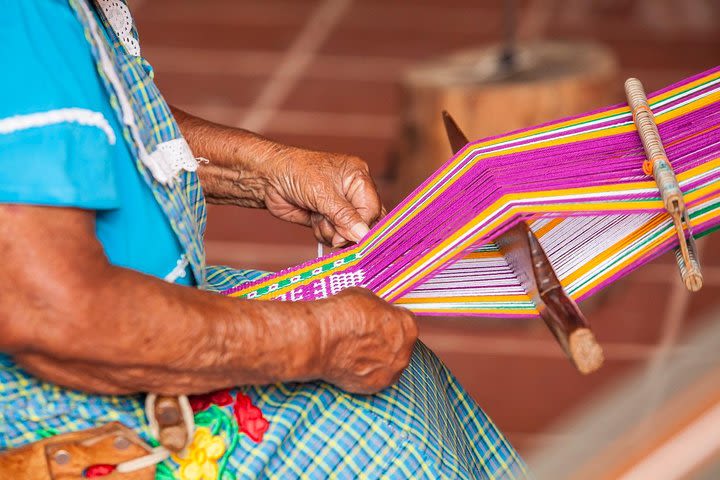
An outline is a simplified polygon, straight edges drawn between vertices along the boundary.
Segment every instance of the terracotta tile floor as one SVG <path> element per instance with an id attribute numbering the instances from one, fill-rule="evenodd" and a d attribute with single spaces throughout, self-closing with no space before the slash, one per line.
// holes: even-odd
<path id="1" fill-rule="evenodd" d="M 382 175 L 387 172 L 394 141 L 399 136 L 400 81 L 403 70 L 419 60 L 499 39 L 503 5 L 501 1 L 364 0 L 131 0 L 146 57 L 155 65 L 157 79 L 169 101 L 213 120 L 237 126 L 249 126 L 281 141 L 312 148 L 354 153 L 368 160 L 385 197 L 394 198 L 394 184 Z M 586 378 L 575 373 L 539 321 L 517 321 L 438 319 L 421 321 L 423 341 L 431 345 L 524 454 L 549 439 L 542 431 L 570 410 L 577 409 L 630 368 L 653 357 L 660 343 L 670 349 L 720 297 L 720 235 L 702 241 L 707 288 L 690 298 L 676 287 L 677 271 L 669 257 L 662 258 L 617 283 L 589 315 L 608 358 L 601 371 Z M 617 53 L 623 75 L 640 76 L 650 90 L 715 65 L 720 47 L 720 6 L 706 0 L 662 1 L 522 0 L 518 20 L 520 38 L 593 39 L 606 43 Z M 211 206 L 207 236 L 210 261 L 277 270 L 313 257 L 316 248 L 309 231 L 277 221 L 262 212 Z"/>

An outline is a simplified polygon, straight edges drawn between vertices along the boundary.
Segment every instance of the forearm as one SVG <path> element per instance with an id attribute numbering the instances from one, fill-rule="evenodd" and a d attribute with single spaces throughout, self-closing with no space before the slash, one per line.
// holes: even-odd
<path id="1" fill-rule="evenodd" d="M 209 159 L 211 163 L 199 165 L 198 174 L 206 197 L 211 203 L 231 204 L 262 209 L 265 205 L 264 193 L 267 186 L 268 170 L 277 168 L 278 159 L 282 159 L 285 150 L 290 149 L 256 134 L 242 129 L 223 126 L 201 119 L 171 106 L 175 118 L 185 138 L 196 156 Z"/>
<path id="2" fill-rule="evenodd" d="M 348 289 L 324 300 L 312 302 L 280 302 L 237 299 L 169 283 L 135 271 L 110 265 L 95 235 L 95 212 L 70 208 L 0 205 L 0 250 L 4 252 L 3 274 L 0 278 L 0 352 L 9 354 L 30 372 L 53 383 L 91 392 L 110 393 L 156 392 L 170 394 L 203 392 L 238 385 L 322 379 L 356 392 L 371 393 L 388 386 L 407 364 L 417 332 L 411 313 L 389 305 L 363 289 Z"/>
<path id="3" fill-rule="evenodd" d="M 276 218 L 311 227 L 318 241 L 337 247 L 345 246 L 350 241 L 358 242 L 382 215 L 383 207 L 366 163 L 351 155 L 320 152 L 281 145 L 247 131 L 214 124 L 173 108 L 173 112 L 185 137 L 196 155 L 207 158 L 209 163 L 200 163 L 198 174 L 208 202 L 262 208 L 266 208 Z"/>
<path id="4" fill-rule="evenodd" d="M 14 301 L 4 302 L 3 313 L 16 319 L 12 342 L 0 348 L 14 356 L 28 369 L 55 383 L 104 393 L 117 392 L 156 391 L 165 393 L 206 391 L 236 385 L 308 380 L 319 377 L 317 369 L 321 346 L 320 315 L 322 304 L 299 304 L 242 300 L 171 284 L 130 270 L 108 266 L 64 294 L 38 285 L 17 292 Z"/>
<path id="5" fill-rule="evenodd" d="M 230 375 L 206 372 L 199 375 L 195 372 L 186 372 L 161 368 L 139 367 L 124 367 L 93 362 L 69 361 L 38 353 L 23 353 L 15 356 L 14 360 L 26 370 L 41 378 L 66 387 L 105 394 L 127 394 L 139 392 L 151 392 L 171 395 L 201 393 L 231 386 Z"/>

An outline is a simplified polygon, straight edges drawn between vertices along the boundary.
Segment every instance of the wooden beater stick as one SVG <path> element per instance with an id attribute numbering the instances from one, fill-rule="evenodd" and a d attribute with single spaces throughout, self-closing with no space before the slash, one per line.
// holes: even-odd
<path id="1" fill-rule="evenodd" d="M 663 146 L 661 138 L 642 83 L 637 78 L 629 78 L 625 83 L 625 91 L 635 124 L 646 154 L 646 160 L 643 164 L 643 169 L 646 174 L 653 176 L 660 192 L 664 207 L 672 218 L 679 242 L 679 254 L 676 250 L 676 257 L 684 283 L 687 289 L 694 292 L 702 287 L 703 279 L 697 255 L 689 217 L 680 187 Z"/>
<path id="2" fill-rule="evenodd" d="M 535 305 L 540 315 L 568 357 L 581 373 L 587 374 L 599 369 L 604 360 L 603 350 L 597 342 L 588 322 L 573 299 L 569 296 L 562 286 L 551 264 L 538 239 L 526 222 L 521 222 L 500 236 L 495 241 L 513 272 Z M 455 154 L 469 142 L 448 112 L 443 112 L 443 119 L 452 150 Z"/>

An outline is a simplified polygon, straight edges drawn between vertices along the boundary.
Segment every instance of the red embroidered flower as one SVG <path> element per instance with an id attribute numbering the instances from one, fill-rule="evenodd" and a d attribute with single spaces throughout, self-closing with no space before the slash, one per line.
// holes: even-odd
<path id="1" fill-rule="evenodd" d="M 269 429 L 269 422 L 264 417 L 260 409 L 252 404 L 250 397 L 242 393 L 238 392 L 234 400 L 227 389 L 204 394 L 188 396 L 193 413 L 197 413 L 207 409 L 212 405 L 225 406 L 232 404 L 234 415 L 238 423 L 238 428 L 240 432 L 247 434 L 249 438 L 258 443 L 262 441 L 264 433 Z"/>
<path id="2" fill-rule="evenodd" d="M 108 464 L 95 464 L 86 468 L 83 473 L 83 478 L 96 478 L 106 476 L 112 473 L 116 470 L 116 466 Z"/>
<path id="3" fill-rule="evenodd" d="M 233 400 L 228 389 L 211 392 L 206 394 L 194 395 L 189 396 L 190 405 L 194 413 L 202 411 L 214 404 L 220 406 L 226 406 L 232 404 Z"/>
<path id="4" fill-rule="evenodd" d="M 251 439 L 257 443 L 261 442 L 264 434 L 269 429 L 269 423 L 264 417 L 260 409 L 252 404 L 250 397 L 239 392 L 238 391 L 233 408 L 234 413 L 237 420 L 240 432 L 246 433 Z"/>

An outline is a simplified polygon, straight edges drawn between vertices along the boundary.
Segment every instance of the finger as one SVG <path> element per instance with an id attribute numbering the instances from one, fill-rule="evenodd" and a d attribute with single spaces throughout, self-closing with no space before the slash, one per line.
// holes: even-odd
<path id="1" fill-rule="evenodd" d="M 359 242 L 369 231 L 368 225 L 354 205 L 340 195 L 333 195 L 328 201 L 320 213 L 324 213 L 335 229 L 343 238 L 356 242 Z"/>
<path id="2" fill-rule="evenodd" d="M 402 309 L 401 325 L 403 329 L 405 336 L 413 340 L 412 344 L 419 337 L 419 330 L 416 318 L 414 314 L 407 310 L 402 307 L 395 306 L 395 308 Z"/>
<path id="3" fill-rule="evenodd" d="M 381 201 L 374 182 L 371 176 L 364 172 L 360 172 L 350 177 L 348 182 L 344 185 L 345 195 L 347 199 L 356 209 L 366 225 L 373 225 L 380 217 L 383 209 Z"/>
<path id="4" fill-rule="evenodd" d="M 308 210 L 289 203 L 276 193 L 270 192 L 265 200 L 268 209 L 272 215 L 283 220 L 306 226 L 312 226 L 311 219 L 311 212 Z"/>
<path id="5" fill-rule="evenodd" d="M 387 214 L 387 212 L 384 206 L 381 206 L 381 211 L 377 219 L 368 225 L 372 228 L 380 222 Z"/>
<path id="6" fill-rule="evenodd" d="M 378 222 L 387 216 L 387 211 L 384 205 L 382 205 L 380 214 L 377 220 Z"/>
<path id="7" fill-rule="evenodd" d="M 321 242 L 329 246 L 335 246 L 334 242 L 336 234 L 338 235 L 335 229 L 329 221 L 323 215 L 316 213 L 312 213 L 311 219 L 314 230 L 316 227 L 320 234 Z"/>
<path id="8" fill-rule="evenodd" d="M 336 232 L 332 239 L 332 246 L 335 248 L 341 248 L 347 246 L 350 242 L 339 234 L 337 233 Z"/>
<path id="9" fill-rule="evenodd" d="M 325 240 L 322 235 L 322 234 L 319 229 L 318 225 L 314 224 L 312 226 L 313 234 L 317 242 L 326 246 L 330 246 Z"/>
<path id="10" fill-rule="evenodd" d="M 332 242 L 333 236 L 336 233 L 334 229 L 328 230 L 327 226 L 329 223 L 323 216 L 319 214 L 313 213 L 311 216 L 311 222 L 314 235 L 317 240 L 321 243 L 327 246 L 332 246 Z"/>
<path id="11" fill-rule="evenodd" d="M 389 384 L 384 388 L 387 388 L 397 384 L 401 377 L 404 372 L 404 368 L 398 372 L 391 378 Z"/>
<path id="12" fill-rule="evenodd" d="M 311 226 L 310 212 L 300 209 L 295 209 L 285 214 L 281 215 L 277 215 L 277 217 L 285 221 L 286 221 L 304 226 Z"/>
<path id="13" fill-rule="evenodd" d="M 338 233 L 330 221 L 324 216 L 320 216 L 319 225 L 322 231 L 325 238 L 329 238 L 331 246 L 335 248 L 339 248 L 347 246 L 350 242 L 345 238 Z"/>

